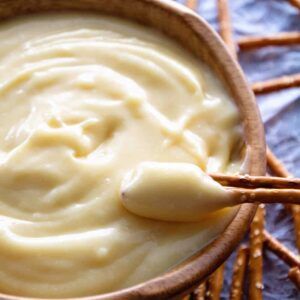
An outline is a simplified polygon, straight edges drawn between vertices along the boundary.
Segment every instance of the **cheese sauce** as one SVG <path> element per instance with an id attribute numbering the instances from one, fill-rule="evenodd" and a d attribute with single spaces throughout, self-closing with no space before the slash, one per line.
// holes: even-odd
<path id="1" fill-rule="evenodd" d="M 175 43 L 159 33 L 136 24 L 108 17 L 85 14 L 52 14 L 15 19 L 1 23 L 0 28 L 0 225 L 0 292 L 15 295 L 52 298 L 85 296 L 114 291 L 152 278 L 168 269 L 208 243 L 224 230 L 236 211 L 228 209 L 209 214 L 200 222 L 186 223 L 157 221 L 133 215 L 122 206 L 119 194 L 121 182 L 126 173 L 143 161 L 166 162 L 183 162 L 197 165 L 207 172 L 237 172 L 240 167 L 240 158 L 234 153 L 241 140 L 241 129 L 237 109 L 214 72 Z"/>

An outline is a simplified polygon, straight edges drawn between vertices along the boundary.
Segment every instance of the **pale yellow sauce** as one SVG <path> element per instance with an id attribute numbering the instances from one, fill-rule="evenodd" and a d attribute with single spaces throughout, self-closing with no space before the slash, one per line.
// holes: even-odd
<path id="1" fill-rule="evenodd" d="M 0 202 L 0 292 L 17 295 L 39 297 L 78 297 L 114 291 L 155 277 L 208 243 L 225 229 L 235 212 L 231 209 L 220 211 L 197 223 L 180 223 L 156 221 L 134 215 L 123 207 L 119 197 L 120 185 L 124 175 L 143 161 L 166 162 L 183 162 L 196 164 L 208 172 L 233 172 L 239 169 L 241 161 L 230 159 L 242 134 L 237 109 L 214 73 L 203 63 L 199 62 L 179 46 L 158 33 L 135 24 L 101 16 L 87 15 L 57 15 L 31 16 L 0 24 Z"/>
<path id="2" fill-rule="evenodd" d="M 120 192 L 121 201 L 126 209 L 136 215 L 161 221 L 184 222 L 198 222 L 203 220 L 209 214 L 218 210 L 232 205 L 230 192 L 194 164 L 178 162 L 174 163 L 167 162 L 143 162 L 126 174 L 122 182 Z"/>

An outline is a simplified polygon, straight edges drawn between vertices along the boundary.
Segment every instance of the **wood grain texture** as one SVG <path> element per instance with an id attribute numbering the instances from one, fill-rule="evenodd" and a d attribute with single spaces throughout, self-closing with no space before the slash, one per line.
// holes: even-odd
<path id="1" fill-rule="evenodd" d="M 108 14 L 132 20 L 157 29 L 174 39 L 194 55 L 211 66 L 222 80 L 238 107 L 243 124 L 247 158 L 246 171 L 250 174 L 265 175 L 265 144 L 263 127 L 255 100 L 240 68 L 225 48 L 219 37 L 203 19 L 187 9 L 170 1 L 153 0 L 28 0 L 0 0 L 0 20 L 26 14 L 33 13 L 64 11 L 89 11 L 95 13 Z M 131 299 L 173 299 L 197 286 L 197 284 L 224 262 L 245 234 L 250 224 L 256 207 L 255 205 L 242 205 L 233 220 L 220 236 L 209 245 L 171 271 L 145 283 L 123 290 L 93 297 L 94 300 Z M 0 299 L 21 299 L 17 297 L 8 297 L 0 294 Z"/>

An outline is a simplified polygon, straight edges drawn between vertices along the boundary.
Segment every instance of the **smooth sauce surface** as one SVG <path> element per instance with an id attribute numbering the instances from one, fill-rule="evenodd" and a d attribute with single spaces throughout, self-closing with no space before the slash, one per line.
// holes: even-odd
<path id="1" fill-rule="evenodd" d="M 126 174 L 121 184 L 120 195 L 122 203 L 127 210 L 139 216 L 161 221 L 184 222 L 198 222 L 203 220 L 208 214 L 232 205 L 231 201 L 231 195 L 229 191 L 194 164 L 178 162 L 174 163 L 167 162 L 142 162 L 133 170 Z"/>
<path id="2" fill-rule="evenodd" d="M 124 175 L 142 161 L 173 162 L 185 162 L 199 165 L 206 172 L 231 172 L 239 169 L 240 161 L 232 161 L 232 155 L 241 135 L 237 110 L 217 78 L 206 65 L 199 62 L 175 44 L 159 34 L 134 24 L 101 16 L 64 14 L 56 15 L 31 16 L 0 24 L 0 193 L 0 292 L 17 295 L 39 297 L 77 297 L 109 292 L 138 283 L 158 275 L 208 243 L 224 229 L 234 214 L 233 209 L 220 211 L 197 223 L 183 223 L 161 222 L 135 216 L 124 209 L 119 198 L 120 184 Z"/>

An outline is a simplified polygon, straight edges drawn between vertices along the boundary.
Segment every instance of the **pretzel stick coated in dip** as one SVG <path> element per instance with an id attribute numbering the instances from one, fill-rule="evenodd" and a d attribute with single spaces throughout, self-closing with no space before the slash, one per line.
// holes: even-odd
<path id="1" fill-rule="evenodd" d="M 275 35 L 263 36 L 255 36 L 243 37 L 238 40 L 238 43 L 239 49 L 244 50 L 259 48 L 269 46 L 284 46 L 295 45 L 300 44 L 300 32 L 282 32 L 284 33 L 279 33 Z"/>
<path id="2" fill-rule="evenodd" d="M 248 261 L 249 249 L 246 245 L 241 245 L 237 252 L 237 256 L 233 267 L 233 273 L 231 286 L 230 291 L 230 300 L 242 300 L 243 296 L 243 288 L 247 266 Z"/>
<path id="3" fill-rule="evenodd" d="M 289 179 L 278 177 L 271 178 L 260 176 L 240 176 L 224 175 L 210 176 L 198 167 L 192 164 L 183 163 L 144 162 L 137 165 L 137 167 L 126 173 L 122 180 L 119 192 L 121 201 L 124 207 L 130 212 L 139 216 L 162 221 L 185 222 L 196 222 L 201 220 L 208 214 L 224 208 L 245 203 L 291 203 L 300 204 L 300 179 Z M 221 185 L 218 180 L 225 185 Z M 149 181 L 151 184 L 149 188 Z"/>
<path id="4" fill-rule="evenodd" d="M 252 89 L 255 94 L 261 94 L 273 92 L 288 88 L 296 87 L 300 87 L 300 73 L 297 74 L 289 75 L 276 78 L 252 84 Z"/>

